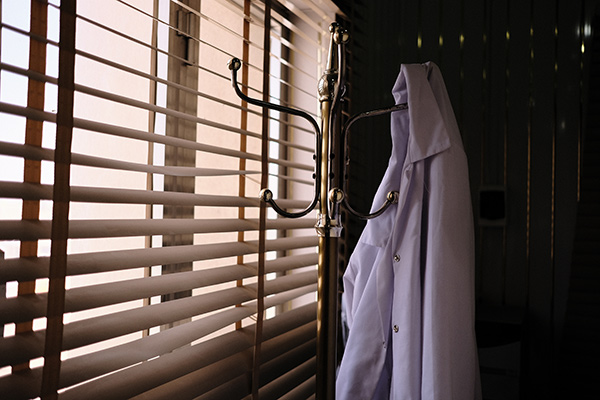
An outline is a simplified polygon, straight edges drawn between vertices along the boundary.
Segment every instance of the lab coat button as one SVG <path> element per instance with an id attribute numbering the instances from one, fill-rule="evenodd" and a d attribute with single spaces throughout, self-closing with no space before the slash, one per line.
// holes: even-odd
<path id="1" fill-rule="evenodd" d="M 398 333 L 399 329 L 400 328 L 396 325 L 394 325 L 393 328 L 394 332 L 397 333 Z"/>
<path id="2" fill-rule="evenodd" d="M 400 255 L 396 254 L 395 256 L 394 254 L 394 260 L 395 262 L 399 262 L 401 258 Z"/>

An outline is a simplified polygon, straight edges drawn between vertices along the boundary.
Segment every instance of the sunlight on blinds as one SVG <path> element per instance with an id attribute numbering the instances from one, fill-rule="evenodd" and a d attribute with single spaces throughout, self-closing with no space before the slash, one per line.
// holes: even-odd
<path id="1" fill-rule="evenodd" d="M 2 0 L 0 51 L 0 248 L 5 254 L 0 263 L 0 284 L 6 285 L 0 301 L 0 391 L 9 398 L 45 397 L 57 389 L 63 398 L 160 398 L 165 396 L 241 398 L 252 393 L 252 365 L 260 366 L 260 392 L 283 394 L 290 390 L 305 394 L 314 390 L 314 358 L 317 243 L 313 215 L 297 220 L 284 220 L 270 213 L 262 226 L 257 195 L 261 188 L 261 161 L 267 160 L 269 185 L 287 209 L 302 208 L 312 198 L 312 158 L 314 137 L 303 121 L 243 104 L 232 90 L 226 63 L 233 57 L 242 57 L 245 73 L 242 81 L 250 96 L 262 98 L 264 86 L 271 101 L 295 106 L 317 115 L 316 83 L 323 69 L 323 39 L 337 8 L 326 2 L 317 6 L 309 0 L 270 4 L 270 14 L 260 0 L 138 0 L 31 2 Z M 65 283 L 52 286 L 62 259 L 57 246 L 57 196 L 66 196 L 68 209 L 68 239 L 64 261 Z M 69 50 L 59 37 L 59 29 L 68 28 L 70 6 L 75 7 L 74 81 L 65 83 Z M 259 289 L 260 229 L 266 229 L 264 289 Z M 55 168 L 70 170 L 68 188 L 55 183 Z M 269 154 L 262 154 L 263 118 L 268 118 Z M 257 315 L 264 300 L 265 324 L 256 330 Z M 63 317 L 58 329 L 45 320 L 52 313 Z M 73 106 L 56 100 L 73 89 Z M 50 343 L 58 343 L 60 359 L 52 360 Z M 259 361 L 253 351 L 257 340 L 262 342 Z M 263 50 L 264 34 L 270 38 L 269 52 Z M 72 130 L 72 140 L 65 144 L 64 133 Z M 55 300 L 64 297 L 64 307 L 57 308 Z M 270 71 L 262 71 L 267 59 Z"/>

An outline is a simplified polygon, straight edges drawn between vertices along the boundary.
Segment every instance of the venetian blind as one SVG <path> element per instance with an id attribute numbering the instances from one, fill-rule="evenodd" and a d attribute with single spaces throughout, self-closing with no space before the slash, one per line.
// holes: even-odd
<path id="1" fill-rule="evenodd" d="M 242 103 L 234 94 L 226 61 L 239 56 L 244 63 L 238 79 L 250 96 L 317 112 L 316 85 L 323 68 L 329 26 L 337 9 L 325 2 L 301 1 L 211 0 L 1 1 L 0 82 L 0 249 L 6 253 L 0 265 L 0 283 L 6 286 L 0 306 L 0 392 L 3 398 L 117 399 L 122 398 L 308 398 L 314 393 L 317 260 L 314 214 L 298 220 L 279 219 L 256 200 L 260 188 L 270 186 L 288 209 L 303 208 L 312 198 L 314 134 L 305 122 Z"/>

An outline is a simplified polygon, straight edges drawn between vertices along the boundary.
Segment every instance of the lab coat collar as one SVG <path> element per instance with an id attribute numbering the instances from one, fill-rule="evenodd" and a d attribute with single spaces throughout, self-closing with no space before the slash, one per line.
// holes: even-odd
<path id="1" fill-rule="evenodd" d="M 429 81 L 442 79 L 438 66 L 431 62 L 422 64 L 403 64 L 399 75 L 392 90 L 396 104 L 403 103 L 408 103 L 408 110 L 410 123 L 407 154 L 406 163 L 414 163 L 441 152 L 450 147 L 450 137 L 435 94 L 432 89 Z"/>

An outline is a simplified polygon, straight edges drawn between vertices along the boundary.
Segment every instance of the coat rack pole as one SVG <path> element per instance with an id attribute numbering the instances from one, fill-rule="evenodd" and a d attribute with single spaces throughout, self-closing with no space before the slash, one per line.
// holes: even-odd
<path id="1" fill-rule="evenodd" d="M 332 23 L 329 28 L 331 36 L 327 66 L 319 82 L 319 98 L 321 105 L 321 152 L 320 156 L 321 168 L 319 207 L 317 214 L 317 222 L 315 227 L 319 236 L 317 327 L 317 356 L 316 399 L 321 400 L 335 400 L 335 381 L 337 361 L 336 347 L 338 316 L 338 239 L 342 229 L 336 199 L 330 199 L 330 193 L 333 188 L 339 187 L 339 176 L 334 174 L 333 161 L 333 148 L 336 133 L 332 126 L 337 111 L 335 105 L 340 103 L 338 98 L 342 92 L 339 66 L 341 65 L 338 54 L 339 46 L 348 40 L 348 35 L 338 24 Z"/>
<path id="2" fill-rule="evenodd" d="M 328 235 L 319 237 L 318 291 L 317 326 L 317 352 L 316 399 L 321 400 L 335 400 L 335 378 L 337 359 L 336 349 L 337 327 L 337 295 L 338 291 L 337 254 L 337 248 L 338 238 Z"/>
<path id="3" fill-rule="evenodd" d="M 317 349 L 316 400 L 335 399 L 335 367 L 336 357 L 335 346 L 337 315 L 337 297 L 331 295 L 337 293 L 337 276 L 332 278 L 333 272 L 337 272 L 337 237 L 332 236 L 331 221 L 327 196 L 329 188 L 329 131 L 331 101 L 322 97 L 321 104 L 322 131 L 321 178 L 321 184 L 319 208 L 317 215 L 317 223 L 316 227 L 319 237 L 318 279 L 317 300 Z M 326 75 L 330 70 L 325 72 L 323 80 L 326 79 Z"/>

